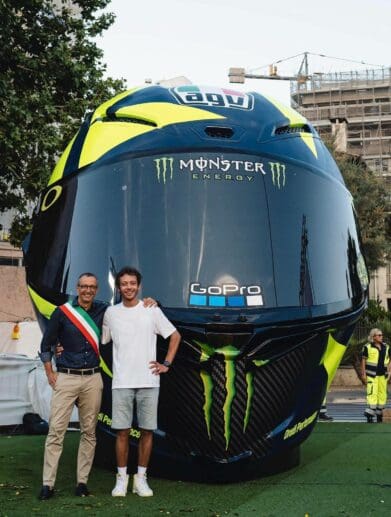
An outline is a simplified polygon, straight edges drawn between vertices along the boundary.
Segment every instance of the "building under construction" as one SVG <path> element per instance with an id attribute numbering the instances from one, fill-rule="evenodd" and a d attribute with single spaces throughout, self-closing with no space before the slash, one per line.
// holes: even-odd
<path id="1" fill-rule="evenodd" d="M 386 68 L 361 71 L 340 72 L 325 74 L 314 74 L 308 78 L 291 82 L 291 94 L 294 107 L 308 119 L 316 128 L 322 137 L 335 136 L 338 150 L 361 156 L 371 170 L 384 179 L 391 188 L 391 68 Z"/>

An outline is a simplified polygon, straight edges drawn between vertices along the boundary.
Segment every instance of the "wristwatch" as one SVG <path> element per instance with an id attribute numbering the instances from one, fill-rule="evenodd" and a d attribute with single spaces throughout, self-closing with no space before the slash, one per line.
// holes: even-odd
<path id="1" fill-rule="evenodd" d="M 171 366 L 171 362 L 166 360 L 164 360 L 162 364 L 168 368 Z"/>

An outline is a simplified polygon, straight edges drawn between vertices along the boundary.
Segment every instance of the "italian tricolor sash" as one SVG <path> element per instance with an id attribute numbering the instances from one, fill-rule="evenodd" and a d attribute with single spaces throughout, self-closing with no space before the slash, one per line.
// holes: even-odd
<path id="1" fill-rule="evenodd" d="M 98 357 L 99 357 L 99 345 L 101 333 L 99 329 L 93 320 L 89 315 L 82 307 L 78 306 L 74 306 L 69 302 L 65 304 L 58 307 L 72 323 L 73 323 L 86 339 L 92 347 Z"/>

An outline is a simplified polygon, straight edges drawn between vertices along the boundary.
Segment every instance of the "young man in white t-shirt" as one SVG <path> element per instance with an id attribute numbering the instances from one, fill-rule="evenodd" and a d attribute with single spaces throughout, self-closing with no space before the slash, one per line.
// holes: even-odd
<path id="1" fill-rule="evenodd" d="M 113 341 L 112 420 L 112 428 L 117 429 L 116 447 L 117 469 L 116 484 L 112 492 L 112 496 L 126 496 L 129 477 L 127 471 L 129 444 L 129 431 L 132 425 L 134 400 L 137 400 L 137 411 L 138 423 L 141 433 L 138 448 L 138 471 L 133 478 L 133 492 L 144 497 L 152 496 L 153 492 L 148 485 L 146 475 L 152 449 L 153 432 L 157 427 L 157 415 L 160 375 L 167 373 L 179 346 L 181 337 L 179 333 L 158 307 L 146 308 L 137 298 L 141 283 L 141 274 L 135 268 L 125 267 L 116 275 L 116 285 L 121 294 L 122 302 L 107 309 L 103 321 L 102 344 Z M 170 337 L 166 358 L 162 364 L 156 361 L 156 348 L 157 334 L 166 339 Z"/>

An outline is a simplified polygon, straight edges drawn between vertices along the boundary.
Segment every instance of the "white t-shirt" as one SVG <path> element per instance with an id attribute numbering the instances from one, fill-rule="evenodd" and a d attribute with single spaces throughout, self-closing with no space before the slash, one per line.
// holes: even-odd
<path id="1" fill-rule="evenodd" d="M 158 307 L 146 308 L 140 300 L 135 307 L 127 307 L 120 303 L 107 309 L 104 316 L 102 332 L 102 344 L 108 343 L 112 338 L 113 344 L 113 377 L 112 388 L 160 387 L 160 376 L 153 374 L 150 368 L 150 361 L 156 361 L 156 343 L 158 333 L 165 339 L 171 335 L 176 329 Z"/>

